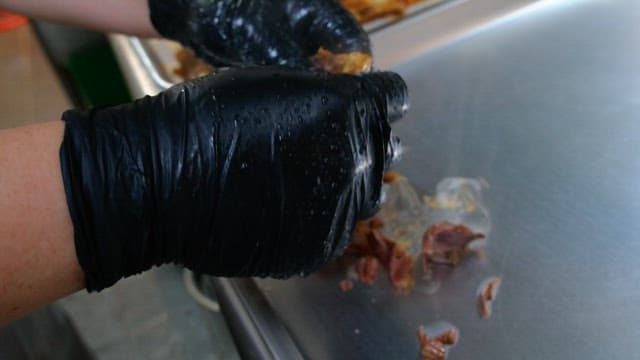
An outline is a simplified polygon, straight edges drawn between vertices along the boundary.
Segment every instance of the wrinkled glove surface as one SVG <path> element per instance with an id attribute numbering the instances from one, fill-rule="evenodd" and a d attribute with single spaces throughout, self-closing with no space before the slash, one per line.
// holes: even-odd
<path id="1" fill-rule="evenodd" d="M 86 111 L 71 110 L 64 113 L 65 133 L 60 153 L 66 194 L 73 223 L 77 255 L 85 273 L 87 290 L 100 290 L 125 277 L 164 263 L 179 263 L 195 271 L 220 276 L 269 276 L 282 278 L 315 270 L 341 253 L 349 242 L 356 221 L 372 215 L 379 207 L 383 173 L 391 161 L 397 141 L 391 134 L 389 121 L 401 117 L 407 106 L 406 86 L 397 74 L 385 72 L 359 76 L 312 73 L 283 68 L 264 67 L 236 69 L 177 85 L 154 97 L 146 97 L 127 105 Z"/>
<path id="2" fill-rule="evenodd" d="M 337 0 L 148 0 L 152 23 L 158 32 L 165 37 L 176 40 L 193 49 L 200 58 L 215 66 L 270 65 L 280 65 L 301 68 L 312 68 L 309 58 L 322 47 L 334 53 L 358 52 L 371 54 L 368 36 L 350 13 L 343 8 Z"/>

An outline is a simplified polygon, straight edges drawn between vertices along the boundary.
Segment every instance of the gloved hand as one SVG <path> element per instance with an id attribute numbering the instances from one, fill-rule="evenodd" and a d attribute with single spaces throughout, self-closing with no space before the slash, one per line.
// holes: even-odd
<path id="1" fill-rule="evenodd" d="M 195 271 L 220 276 L 263 276 L 282 277 L 311 272 L 341 253 L 349 242 L 356 220 L 371 216 L 379 205 L 383 173 L 389 164 L 398 140 L 392 137 L 388 121 L 401 117 L 407 106 L 406 86 L 397 74 L 385 72 L 359 76 L 319 74 L 281 68 L 264 67 L 235 69 L 177 85 L 154 97 L 146 97 L 128 105 L 87 111 L 68 110 L 62 117 L 66 122 L 64 140 L 60 151 L 66 195 L 73 223 L 77 256 L 86 276 L 88 290 L 100 290 L 113 284 L 121 278 L 163 263 L 179 263 Z"/>
<path id="2" fill-rule="evenodd" d="M 152 23 L 158 32 L 165 37 L 176 40 L 193 49 L 198 56 L 214 66 L 267 65 L 280 65 L 303 68 L 312 68 L 309 57 L 316 53 L 321 46 L 334 53 L 358 52 L 371 54 L 368 36 L 352 16 L 335 0 L 148 0 Z"/>

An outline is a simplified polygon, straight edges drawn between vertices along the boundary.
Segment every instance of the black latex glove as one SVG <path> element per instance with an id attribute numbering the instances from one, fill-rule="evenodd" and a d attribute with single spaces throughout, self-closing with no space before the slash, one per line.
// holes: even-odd
<path id="1" fill-rule="evenodd" d="M 292 67 L 311 68 L 309 57 L 316 53 L 320 46 L 334 53 L 354 52 L 371 53 L 368 36 L 352 16 L 335 0 L 148 0 L 152 23 L 159 33 L 168 38 L 176 40 L 193 49 L 197 55 L 214 66 L 235 65 L 283 65 Z"/>
<path id="2" fill-rule="evenodd" d="M 356 220 L 371 216 L 379 205 L 383 172 L 388 166 L 397 143 L 391 136 L 388 121 L 400 117 L 406 108 L 407 96 L 404 81 L 394 73 L 377 73 L 360 76 L 317 74 L 300 71 L 266 67 L 230 70 L 175 86 L 155 97 L 146 97 L 128 105 L 88 111 L 69 110 L 62 116 L 66 123 L 64 139 L 61 149 L 62 172 L 73 225 L 77 255 L 86 275 L 86 285 L 89 290 L 100 290 L 113 284 L 120 278 L 146 270 L 152 266 L 170 262 L 182 264 L 195 271 L 221 276 L 265 276 L 282 277 L 311 272 L 341 253 L 349 242 Z"/>

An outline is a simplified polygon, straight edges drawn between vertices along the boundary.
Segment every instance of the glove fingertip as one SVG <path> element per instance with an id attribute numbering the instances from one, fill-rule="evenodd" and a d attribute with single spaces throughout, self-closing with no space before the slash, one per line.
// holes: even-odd
<path id="1" fill-rule="evenodd" d="M 409 108 L 409 95 L 407 86 L 404 80 L 399 74 L 392 72 L 377 72 L 361 75 L 369 86 L 371 94 L 385 100 L 387 115 L 387 120 L 392 123 L 400 119 L 405 115 Z"/>

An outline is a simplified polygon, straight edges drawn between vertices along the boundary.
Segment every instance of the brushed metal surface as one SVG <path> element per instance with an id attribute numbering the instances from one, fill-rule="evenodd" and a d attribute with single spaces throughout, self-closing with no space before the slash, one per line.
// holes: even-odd
<path id="1" fill-rule="evenodd" d="M 449 176 L 484 177 L 491 186 L 484 196 L 492 219 L 487 262 L 471 262 L 458 269 L 434 296 L 416 292 L 404 298 L 379 287 L 357 289 L 344 295 L 337 284 L 344 276 L 341 269 L 330 269 L 306 279 L 256 281 L 308 357 L 322 359 L 344 358 L 416 358 L 418 347 L 415 331 L 418 325 L 444 320 L 459 327 L 462 338 L 451 354 L 451 359 L 630 359 L 640 353 L 640 315 L 636 303 L 640 296 L 640 239 L 640 86 L 640 54 L 637 25 L 640 20 L 640 1 L 570 1 L 546 1 L 478 29 L 393 68 L 406 78 L 413 99 L 410 114 L 393 128 L 408 148 L 397 170 L 405 174 L 422 193 L 432 192 L 438 180 Z M 474 292 L 483 277 L 499 273 L 504 280 L 489 321 L 478 318 Z"/>
<path id="2" fill-rule="evenodd" d="M 221 308 L 229 326 L 239 352 L 243 359 L 288 359 L 295 360 L 304 358 L 298 347 L 293 341 L 290 333 L 277 316 L 265 298 L 252 279 L 229 279 L 206 277 L 203 281 L 203 292 L 223 295 L 218 297 Z"/>

